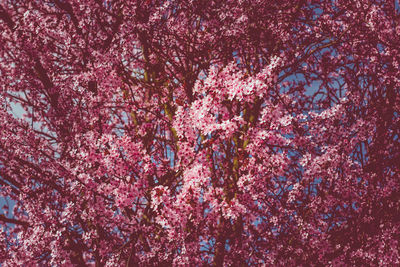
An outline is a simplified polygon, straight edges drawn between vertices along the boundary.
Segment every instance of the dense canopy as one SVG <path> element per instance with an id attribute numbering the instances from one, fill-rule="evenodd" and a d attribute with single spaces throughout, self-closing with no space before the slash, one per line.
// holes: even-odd
<path id="1" fill-rule="evenodd" d="M 0 0 L 0 195 L 4 208 L 0 215 L 0 261 L 5 266 L 201 266 L 205 265 L 224 266 L 393 266 L 400 264 L 400 9 L 397 1 L 359 0 L 193 0 L 189 1 L 171 0 Z"/>

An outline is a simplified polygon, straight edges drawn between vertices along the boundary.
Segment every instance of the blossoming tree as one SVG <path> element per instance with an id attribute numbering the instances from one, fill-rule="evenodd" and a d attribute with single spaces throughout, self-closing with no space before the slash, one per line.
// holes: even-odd
<path id="1" fill-rule="evenodd" d="M 400 9 L 397 1 L 360 0 L 355 1 L 291 0 L 194 0 L 190 1 L 164 0 L 64 0 L 22 1 L 0 0 L 0 11 L 0 192 L 3 200 L 9 202 L 0 215 L 0 258 L 5 266 L 161 266 L 180 265 L 249 266 L 268 265 L 289 266 L 398 265 L 400 256 L 400 91 Z"/>

